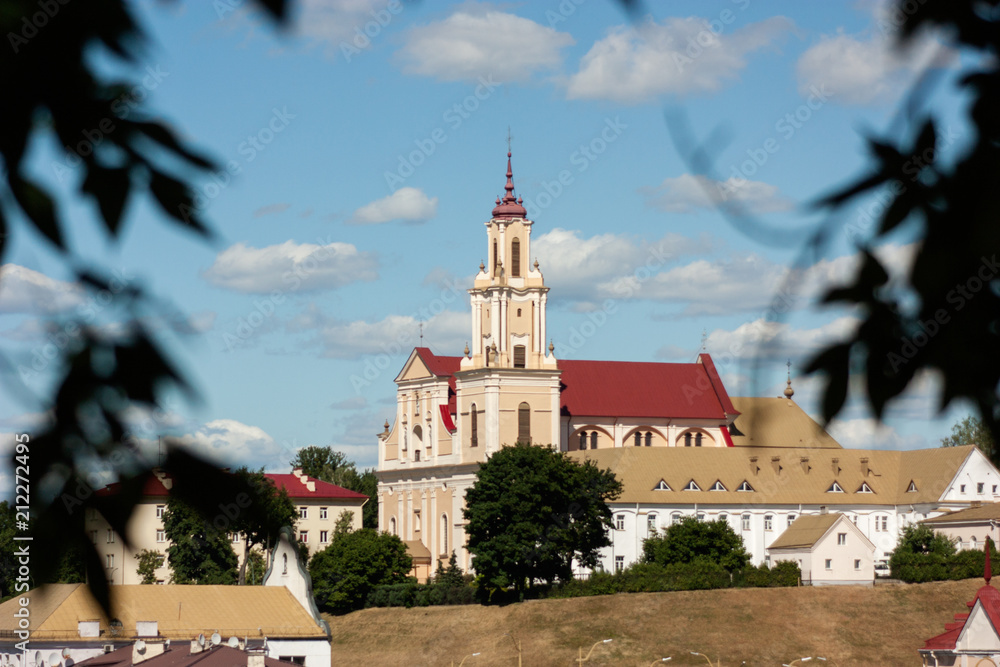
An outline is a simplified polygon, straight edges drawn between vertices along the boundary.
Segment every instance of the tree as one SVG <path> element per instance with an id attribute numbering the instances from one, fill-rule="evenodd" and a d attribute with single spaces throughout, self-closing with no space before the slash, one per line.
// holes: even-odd
<path id="1" fill-rule="evenodd" d="M 246 570 L 246 579 L 245 583 L 249 585 L 261 585 L 267 570 L 267 562 L 260 550 L 254 548 L 250 553 L 247 559 Z"/>
<path id="2" fill-rule="evenodd" d="M 346 455 L 328 446 L 324 447 L 312 445 L 297 450 L 295 457 L 289 462 L 292 468 L 301 468 L 304 474 L 368 496 L 369 500 L 363 508 L 362 519 L 363 528 L 378 529 L 378 496 L 377 487 L 378 481 L 373 468 L 367 468 L 358 473 L 354 462 L 348 460 Z"/>
<path id="3" fill-rule="evenodd" d="M 701 521 L 694 517 L 687 516 L 668 527 L 665 531 L 646 539 L 643 543 L 643 561 L 667 565 L 678 563 L 689 563 L 699 560 L 706 560 L 722 566 L 731 573 L 745 568 L 750 562 L 751 558 L 744 545 L 741 537 L 723 520 L 709 521 Z"/>
<path id="4" fill-rule="evenodd" d="M 255 547 L 262 547 L 268 554 L 282 527 L 294 528 L 298 515 L 296 507 L 284 489 L 277 489 L 274 483 L 265 476 L 263 469 L 252 471 L 245 467 L 240 467 L 235 474 L 243 484 L 252 489 L 248 502 L 236 504 L 236 516 L 232 518 L 229 528 L 232 532 L 238 532 L 244 537 L 244 557 L 239 567 L 238 582 L 242 586 L 246 581 L 246 570 L 249 557 Z"/>
<path id="5" fill-rule="evenodd" d="M 488 598 L 494 590 L 512 587 L 520 599 L 538 580 L 550 583 L 571 578 L 574 559 L 584 567 L 596 567 L 598 549 L 611 544 L 607 534 L 613 516 L 607 502 L 620 496 L 622 486 L 610 470 L 600 470 L 590 461 L 581 464 L 550 448 L 520 444 L 502 448 L 480 466 L 474 483 L 467 493 L 464 516 L 467 521 L 466 531 L 481 598 Z"/>
<path id="6" fill-rule="evenodd" d="M 340 535 L 351 531 L 352 529 L 354 513 L 345 509 L 337 518 L 335 524 L 333 532 L 334 536 Z"/>
<path id="7" fill-rule="evenodd" d="M 966 417 L 961 421 L 953 425 L 951 435 L 941 440 L 942 447 L 970 445 L 976 445 L 989 457 L 993 457 L 995 449 L 995 442 L 991 433 L 982 420 L 976 418 L 970 415 Z"/>
<path id="8" fill-rule="evenodd" d="M 910 582 L 919 582 L 949 579 L 951 561 L 956 553 L 956 547 L 951 538 L 936 532 L 928 526 L 909 525 L 904 527 L 896 548 L 889 558 L 889 565 L 892 577 Z"/>
<path id="9" fill-rule="evenodd" d="M 237 557 L 226 534 L 217 530 L 203 519 L 200 514 L 182 501 L 172 496 L 168 500 L 163 516 L 165 535 L 172 545 L 167 549 L 168 561 L 172 574 L 172 584 L 235 584 L 237 580 Z"/>
<path id="10" fill-rule="evenodd" d="M 164 562 L 164 555 L 157 551 L 148 549 L 144 549 L 133 556 L 138 560 L 137 573 L 141 578 L 140 584 L 157 584 L 156 571 Z"/>
<path id="11" fill-rule="evenodd" d="M 402 583 L 407 581 L 412 565 L 412 559 L 407 553 L 405 544 L 396 536 L 367 529 L 336 534 L 329 546 L 313 556 L 309 564 L 309 571 L 312 578 L 314 595 L 320 608 L 336 614 L 343 614 L 363 607 L 370 592 L 377 586 Z"/>

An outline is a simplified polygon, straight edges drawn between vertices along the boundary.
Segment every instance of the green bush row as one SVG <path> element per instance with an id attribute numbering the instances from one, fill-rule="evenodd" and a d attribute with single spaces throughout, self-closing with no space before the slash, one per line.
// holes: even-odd
<path id="1" fill-rule="evenodd" d="M 435 583 L 419 584 L 414 579 L 405 583 L 379 586 L 370 592 L 366 601 L 366 607 L 417 607 L 443 605 L 456 605 L 471 604 L 475 602 L 475 588 L 469 584 L 458 586 Z"/>
<path id="2" fill-rule="evenodd" d="M 617 573 L 595 572 L 587 579 L 575 579 L 555 586 L 548 593 L 548 597 L 559 598 L 641 592 L 656 592 L 711 589 L 735 587 L 778 587 L 799 585 L 800 570 L 797 564 L 790 562 L 780 562 L 773 569 L 763 565 L 757 567 L 750 565 L 731 574 L 722 566 L 706 559 L 698 559 L 692 562 L 663 565 L 655 563 L 637 563 Z"/>
<path id="3" fill-rule="evenodd" d="M 985 565 L 985 553 L 980 550 L 964 550 L 952 554 L 930 553 L 915 553 L 909 552 L 894 554 L 890 560 L 891 577 L 910 583 L 946 580 L 957 580 L 983 577 Z M 992 574 L 1000 573 L 997 551 L 991 554 L 991 566 Z"/>

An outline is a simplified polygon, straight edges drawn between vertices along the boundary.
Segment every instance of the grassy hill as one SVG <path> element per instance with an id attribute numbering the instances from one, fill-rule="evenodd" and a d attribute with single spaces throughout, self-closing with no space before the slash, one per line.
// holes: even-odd
<path id="1" fill-rule="evenodd" d="M 369 609 L 338 617 L 328 617 L 333 635 L 333 665 L 448 666 L 477 651 L 482 655 L 467 658 L 465 667 L 517 666 L 517 653 L 507 631 L 523 642 L 523 667 L 567 666 L 576 664 L 579 646 L 586 652 L 594 642 L 611 637 L 615 641 L 597 648 L 586 665 L 645 666 L 662 657 L 672 656 L 671 665 L 706 665 L 706 659 L 689 654 L 697 650 L 726 665 L 779 665 L 804 656 L 827 656 L 827 665 L 920 665 L 918 650 L 925 639 L 942 632 L 955 613 L 967 611 L 966 602 L 972 599 L 982 579 L 914 585 L 888 585 L 875 588 L 843 587 L 772 589 L 741 589 L 620 595 L 562 600 L 541 600 L 503 607 L 470 606 L 405 609 Z"/>

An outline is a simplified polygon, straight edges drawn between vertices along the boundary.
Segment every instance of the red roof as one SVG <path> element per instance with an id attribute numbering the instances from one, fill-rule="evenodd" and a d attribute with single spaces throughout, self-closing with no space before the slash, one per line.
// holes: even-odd
<path id="1" fill-rule="evenodd" d="M 641 418 L 725 419 L 727 414 L 737 414 L 708 355 L 702 354 L 700 363 L 670 363 L 583 361 L 559 361 L 559 367 L 563 370 L 561 400 L 563 414 L 582 416 L 607 416 Z"/>
<path id="2" fill-rule="evenodd" d="M 146 496 L 169 496 L 169 491 L 155 474 L 149 473 L 143 478 L 143 485 L 141 495 Z M 122 483 L 116 482 L 96 491 L 95 495 L 105 497 L 118 495 L 121 491 Z"/>
<path id="3" fill-rule="evenodd" d="M 295 474 L 283 474 L 265 473 L 266 477 L 274 482 L 278 487 L 286 490 L 291 499 L 314 498 L 355 499 L 368 499 L 366 495 L 346 489 L 337 485 L 309 477 L 308 481 L 315 482 L 315 491 L 309 491 L 305 484 Z"/>
<path id="4" fill-rule="evenodd" d="M 973 601 L 966 604 L 973 609 L 978 601 L 989 619 L 995 631 L 1000 635 L 1000 591 L 990 585 L 991 576 L 990 541 L 987 539 L 985 547 L 984 577 L 986 584 L 979 588 Z M 924 647 L 920 650 L 954 650 L 971 613 L 955 614 L 955 621 L 945 625 L 946 632 L 926 640 Z"/>
<path id="5" fill-rule="evenodd" d="M 561 406 L 563 415 L 651 418 L 723 419 L 728 415 L 738 415 L 709 355 L 703 353 L 695 363 L 667 363 L 564 360 L 557 362 L 562 372 Z M 447 377 L 453 393 L 455 386 L 454 373 L 460 370 L 462 357 L 437 356 L 427 347 L 419 347 L 414 350 L 431 373 L 439 377 Z M 449 412 L 455 413 L 454 393 L 449 396 Z"/>
<path id="6" fill-rule="evenodd" d="M 242 667 L 248 664 L 248 653 L 223 645 L 212 647 L 196 654 L 191 654 L 189 644 L 174 644 L 162 654 L 145 660 L 142 664 L 152 667 L 217 667 Z M 132 667 L 133 647 L 131 643 L 113 651 L 76 663 L 77 665 L 91 667 Z M 294 663 L 265 657 L 264 662 L 266 667 L 289 667 Z"/>

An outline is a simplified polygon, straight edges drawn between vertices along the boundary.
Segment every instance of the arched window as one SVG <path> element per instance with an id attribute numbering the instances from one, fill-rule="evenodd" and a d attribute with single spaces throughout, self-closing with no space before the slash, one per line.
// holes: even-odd
<path id="1" fill-rule="evenodd" d="M 634 435 L 634 445 L 638 447 L 639 446 L 641 446 L 641 433 L 637 430 Z"/>
<path id="2" fill-rule="evenodd" d="M 530 424 L 530 407 L 528 403 L 522 401 L 518 408 L 518 442 L 529 444 L 531 443 Z"/>
<path id="3" fill-rule="evenodd" d="M 520 277 L 520 268 L 521 264 L 520 259 L 520 239 L 514 238 L 511 245 L 511 256 L 510 260 L 511 268 L 511 277 Z"/>
<path id="4" fill-rule="evenodd" d="M 654 513 L 649 513 L 647 516 L 647 529 L 649 534 L 651 535 L 655 533 L 657 529 L 657 515 Z"/>
<path id="5" fill-rule="evenodd" d="M 498 259 L 498 255 L 497 242 L 498 241 L 494 240 L 493 245 L 493 260 L 492 264 L 493 268 L 493 273 L 495 276 L 497 267 Z"/>
<path id="6" fill-rule="evenodd" d="M 684 446 L 687 447 L 691 447 L 692 445 L 692 432 L 688 432 L 684 434 Z"/>
<path id="7" fill-rule="evenodd" d="M 695 437 L 695 445 L 696 447 L 700 447 L 702 446 L 703 434 L 701 433 L 697 433 Z"/>
<path id="8" fill-rule="evenodd" d="M 674 512 L 671 516 L 671 525 L 674 525 L 680 523 L 681 519 L 681 514 L 678 512 Z"/>
<path id="9" fill-rule="evenodd" d="M 515 368 L 525 368 L 525 359 L 526 349 L 524 345 L 515 345 L 513 348 L 513 364 Z"/>
<path id="10" fill-rule="evenodd" d="M 414 443 L 414 447 L 420 447 L 422 440 L 422 429 L 420 425 L 415 425 L 413 429 Z"/>
<path id="11" fill-rule="evenodd" d="M 449 554 L 448 535 L 448 519 L 447 514 L 442 514 L 441 521 L 441 537 L 440 541 L 441 545 L 441 554 L 446 556 Z"/>
<path id="12" fill-rule="evenodd" d="M 391 517 L 389 523 L 389 530 L 390 534 L 395 535 L 397 534 L 397 530 L 396 519 L 395 517 Z"/>
<path id="13" fill-rule="evenodd" d="M 977 539 L 975 535 L 970 536 L 970 549 L 975 550 L 978 548 L 978 544 Z"/>
<path id="14" fill-rule="evenodd" d="M 645 435 L 645 445 L 646 447 L 650 447 L 652 443 L 652 433 L 650 432 L 646 432 Z"/>
<path id="15" fill-rule="evenodd" d="M 470 410 L 470 447 L 478 447 L 478 418 L 476 405 L 473 403 Z"/>
<path id="16" fill-rule="evenodd" d="M 419 511 L 415 511 L 413 515 L 413 529 L 416 533 L 421 531 L 421 516 Z"/>
<path id="17" fill-rule="evenodd" d="M 594 430 L 590 435 L 591 449 L 597 449 L 598 441 L 598 433 Z"/>
<path id="18" fill-rule="evenodd" d="M 587 431 L 581 431 L 579 435 L 579 445 L 578 450 L 585 450 L 587 447 Z"/>

